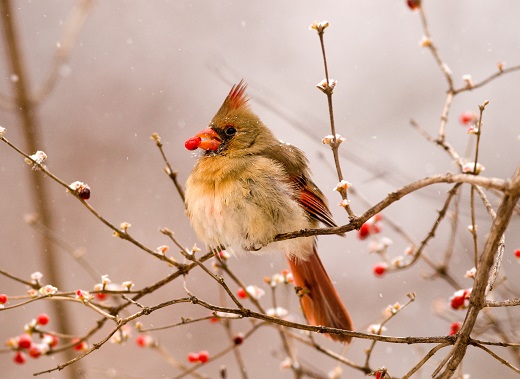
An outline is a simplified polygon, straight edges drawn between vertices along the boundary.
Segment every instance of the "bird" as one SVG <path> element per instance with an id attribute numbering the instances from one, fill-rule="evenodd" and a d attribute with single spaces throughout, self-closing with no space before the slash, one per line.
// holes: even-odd
<path id="1" fill-rule="evenodd" d="M 245 92 L 247 86 L 242 79 L 238 84 L 233 85 L 220 108 L 206 128 L 184 142 L 188 150 L 202 150 L 186 182 L 185 203 L 192 228 L 198 237 L 211 249 L 223 248 L 235 254 L 248 253 L 260 254 L 274 251 L 284 253 L 289 265 L 300 300 L 302 311 L 309 325 L 329 327 L 352 331 L 353 327 L 351 318 L 318 255 L 316 236 L 274 241 L 276 235 L 316 227 L 321 223 L 327 226 L 336 226 L 324 195 L 311 179 L 307 158 L 301 149 L 277 139 L 272 132 L 251 109 L 248 98 Z M 331 339 L 346 344 L 351 343 L 351 336 L 330 333 L 325 335 Z"/>

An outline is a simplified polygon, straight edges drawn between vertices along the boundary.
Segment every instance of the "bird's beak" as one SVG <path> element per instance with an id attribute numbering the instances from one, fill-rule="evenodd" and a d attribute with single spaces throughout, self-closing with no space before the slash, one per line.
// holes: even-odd
<path id="1" fill-rule="evenodd" d="M 197 136 L 195 137 L 200 137 L 201 141 L 199 145 L 199 148 L 206 150 L 217 150 L 221 142 L 221 140 L 218 134 L 211 128 L 208 128 L 195 135 Z"/>
<path id="2" fill-rule="evenodd" d="M 207 128 L 189 139 L 186 143 L 186 147 L 190 150 L 195 150 L 196 148 L 200 148 L 206 150 L 217 151 L 222 141 L 217 133 L 211 128 Z M 195 142 L 191 142 L 191 147 L 192 148 L 188 147 L 190 141 L 197 141 Z"/>

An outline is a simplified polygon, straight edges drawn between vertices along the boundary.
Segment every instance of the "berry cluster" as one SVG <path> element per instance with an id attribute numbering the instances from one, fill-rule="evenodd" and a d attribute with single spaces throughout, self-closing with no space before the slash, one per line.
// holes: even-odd
<path id="1" fill-rule="evenodd" d="M 206 363 L 209 359 L 209 352 L 204 350 L 197 353 L 192 352 L 188 354 L 187 358 L 190 363 L 195 363 L 199 362 L 202 363 Z"/>
<path id="2" fill-rule="evenodd" d="M 33 320 L 24 326 L 25 333 L 15 337 L 9 338 L 4 344 L 16 352 L 13 357 L 13 361 L 18 364 L 23 364 L 26 362 L 28 354 L 31 358 L 38 358 L 42 355 L 45 354 L 58 345 L 59 341 L 56 336 L 44 332 L 39 328 L 46 325 L 50 322 L 50 318 L 46 313 L 41 313 Z M 35 341 L 32 334 L 36 334 L 40 336 L 40 341 Z M 7 296 L 3 295 L 0 295 L 0 300 L 7 300 Z"/>

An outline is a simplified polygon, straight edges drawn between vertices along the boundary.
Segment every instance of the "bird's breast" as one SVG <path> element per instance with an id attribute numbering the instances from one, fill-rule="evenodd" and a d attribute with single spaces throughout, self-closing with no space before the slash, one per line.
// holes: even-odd
<path id="1" fill-rule="evenodd" d="M 261 158 L 242 162 L 242 165 L 227 168 L 222 163 L 212 167 L 201 167 L 199 162 L 188 179 L 186 186 L 186 203 L 192 226 L 198 236 L 210 247 L 224 246 L 236 252 L 245 251 L 255 251 L 261 248 L 260 252 L 276 249 L 294 255 L 302 239 L 271 243 L 277 234 L 294 231 L 311 226 L 307 216 L 295 199 L 294 190 L 287 181 L 285 172 L 270 160 Z"/>

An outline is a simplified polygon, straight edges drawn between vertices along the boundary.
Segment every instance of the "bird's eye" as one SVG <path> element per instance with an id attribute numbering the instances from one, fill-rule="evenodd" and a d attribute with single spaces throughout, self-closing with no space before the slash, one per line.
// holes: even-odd
<path id="1" fill-rule="evenodd" d="M 232 136 L 236 134 L 236 129 L 234 127 L 230 126 L 225 129 L 225 134 L 228 136 Z"/>

